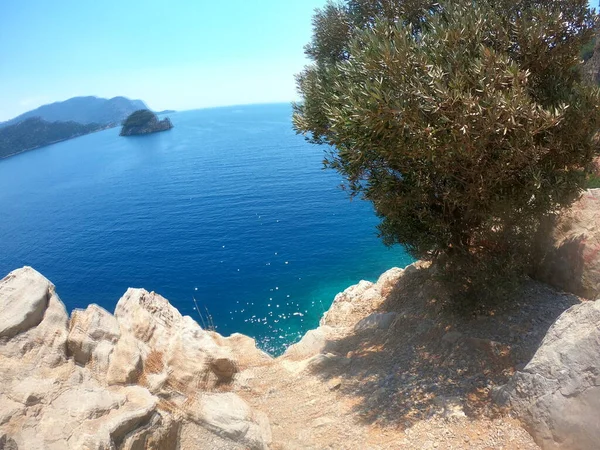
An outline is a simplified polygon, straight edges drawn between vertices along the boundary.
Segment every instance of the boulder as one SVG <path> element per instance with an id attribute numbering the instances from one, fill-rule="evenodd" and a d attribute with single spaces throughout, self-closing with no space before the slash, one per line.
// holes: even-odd
<path id="1" fill-rule="evenodd" d="M 386 313 L 375 313 L 368 316 L 361 320 L 355 325 L 354 329 L 356 332 L 360 332 L 370 330 L 387 330 L 391 325 L 397 316 L 397 313 L 393 312 Z"/>
<path id="2" fill-rule="evenodd" d="M 150 374 L 166 374 L 166 381 L 160 385 L 184 395 L 192 395 L 200 388 L 206 388 L 219 383 L 230 382 L 237 371 L 235 360 L 229 348 L 218 345 L 209 332 L 205 331 L 191 317 L 185 317 L 164 298 L 158 294 L 140 289 L 129 289 L 118 302 L 115 313 L 122 335 L 131 336 L 137 343 L 142 363 L 144 379 Z M 112 376 L 123 367 L 110 362 L 111 379 L 118 380 L 119 376 Z M 132 354 L 136 352 L 133 344 L 129 344 L 122 349 Z M 119 360 L 128 359 L 120 356 L 121 347 L 119 341 L 115 355 Z"/>
<path id="3" fill-rule="evenodd" d="M 340 327 L 349 326 L 349 319 L 355 315 L 360 315 L 360 308 L 367 299 L 370 304 L 373 300 L 377 301 L 380 300 L 380 295 L 373 282 L 361 280 L 358 284 L 351 286 L 342 292 L 336 295 L 332 304 L 329 309 L 325 312 L 320 322 L 321 326 L 327 325 L 333 327 Z"/>
<path id="4" fill-rule="evenodd" d="M 197 408 L 191 412 L 191 419 L 218 435 L 243 444 L 248 448 L 258 450 L 267 449 L 271 439 L 271 434 L 269 422 L 264 415 L 253 411 L 244 400 L 234 393 L 217 393 L 211 394 L 207 393 L 199 396 Z"/>
<path id="5" fill-rule="evenodd" d="M 104 377 L 108 369 L 110 357 L 116 343 L 120 336 L 119 326 L 115 317 L 99 306 L 91 304 L 85 310 L 75 309 L 71 315 L 67 345 L 68 350 L 76 362 L 82 365 L 89 365 L 91 370 Z"/>
<path id="6" fill-rule="evenodd" d="M 30 267 L 25 267 L 12 272 L 0 281 L 0 338 L 4 337 L 9 339 L 38 325 L 42 320 L 48 304 L 50 293 L 53 288 L 52 284 L 40 274 Z"/>
<path id="7" fill-rule="evenodd" d="M 154 413 L 148 424 L 131 432 L 125 437 L 119 450 L 144 450 L 148 449 L 173 450 L 184 448 L 179 446 L 179 437 L 180 423 L 167 414 L 161 413 Z"/>
<path id="8" fill-rule="evenodd" d="M 369 315 L 378 311 L 382 305 L 384 301 L 390 294 L 402 276 L 413 269 L 416 270 L 413 266 L 409 266 L 405 269 L 395 268 L 390 269 L 380 276 L 376 283 L 362 280 L 357 284 L 348 288 L 341 293 L 337 294 L 330 308 L 323 316 L 320 322 L 320 326 L 327 325 L 336 328 L 347 328 L 351 331 L 357 322 Z"/>
<path id="9" fill-rule="evenodd" d="M 243 334 L 235 333 L 228 337 L 224 337 L 215 332 L 210 332 L 210 334 L 218 345 L 230 349 L 238 366 L 246 367 L 257 366 L 272 362 L 273 358 L 268 354 L 257 348 L 256 341 L 252 338 Z"/>
<path id="10" fill-rule="evenodd" d="M 297 360 L 302 360 L 310 358 L 325 351 L 328 341 L 331 337 L 334 330 L 328 326 L 321 326 L 316 329 L 310 330 L 305 334 L 299 342 L 288 347 L 284 354 L 284 359 Z"/>
<path id="11" fill-rule="evenodd" d="M 522 371 L 516 373 L 508 384 L 495 392 L 495 397 L 498 402 L 509 405 L 526 424 L 539 445 L 544 449 L 585 450 L 597 449 L 600 441 L 600 301 L 593 301 L 573 306 L 563 313 L 548 331 L 541 345 L 532 359 Z"/>
<path id="12" fill-rule="evenodd" d="M 25 267 L 14 271 L 0 281 L 0 356 L 17 360 L 22 364 L 27 363 L 30 368 L 42 366 L 54 367 L 66 361 L 66 345 L 68 333 L 68 316 L 64 305 L 55 292 L 54 287 L 47 279 L 30 267 Z"/>
<path id="13" fill-rule="evenodd" d="M 143 366 L 141 352 L 138 341 L 133 337 L 129 335 L 124 335 L 117 342 L 111 354 L 108 368 L 106 374 L 106 383 L 109 385 L 128 384 L 135 383 L 139 378 L 142 372 Z"/>
<path id="14" fill-rule="evenodd" d="M 397 285 L 398 281 L 403 274 L 408 269 L 410 273 L 412 266 L 414 265 L 409 265 L 406 269 L 402 269 L 397 267 L 390 269 L 383 273 L 378 279 L 376 284 L 382 296 L 383 297 L 387 297 Z"/>
<path id="15" fill-rule="evenodd" d="M 356 284 L 337 294 L 330 308 L 322 317 L 318 328 L 308 331 L 299 342 L 288 347 L 283 356 L 282 364 L 285 368 L 294 373 L 299 373 L 314 363 L 307 360 L 327 351 L 329 343 L 351 333 L 365 331 L 386 330 L 390 327 L 397 315 L 395 312 L 381 313 L 377 312 L 386 297 L 391 293 L 406 270 L 393 268 L 381 275 L 376 283 L 363 280 Z"/>
<path id="16" fill-rule="evenodd" d="M 101 388 L 100 395 L 96 401 L 87 402 L 74 423 L 79 425 L 68 439 L 68 447 L 62 447 L 77 449 L 81 448 L 98 449 L 104 449 L 117 448 L 129 435 L 143 433 L 150 436 L 153 432 L 148 424 L 152 421 L 152 417 L 157 413 L 156 408 L 158 399 L 150 394 L 146 389 L 136 386 L 128 386 L 109 390 Z M 73 400 L 66 399 L 67 403 L 57 411 L 64 411 Z M 61 429 L 55 423 L 51 429 Z"/>

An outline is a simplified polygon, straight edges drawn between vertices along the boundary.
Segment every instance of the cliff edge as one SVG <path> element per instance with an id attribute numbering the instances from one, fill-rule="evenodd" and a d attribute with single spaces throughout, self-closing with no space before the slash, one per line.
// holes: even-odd
<path id="1" fill-rule="evenodd" d="M 376 283 L 363 281 L 338 294 L 318 326 L 276 359 L 259 350 L 251 338 L 238 334 L 227 337 L 202 329 L 192 318 L 182 315 L 159 294 L 130 288 L 119 301 L 113 314 L 94 304 L 68 315 L 52 283 L 29 266 L 14 271 L 0 281 L 0 448 L 5 449 L 419 449 L 593 449 L 600 440 L 597 417 L 600 412 L 600 305 L 530 279 L 515 297 L 487 315 L 467 317 L 452 314 L 444 287 L 436 281 L 435 268 L 420 262 L 403 269 L 395 268 L 384 273 Z M 576 208 L 591 204 L 584 198 Z M 589 214 L 573 214 L 570 221 Z"/>

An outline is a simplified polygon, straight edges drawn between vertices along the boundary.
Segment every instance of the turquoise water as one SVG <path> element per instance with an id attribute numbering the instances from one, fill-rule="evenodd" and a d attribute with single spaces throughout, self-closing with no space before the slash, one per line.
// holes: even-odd
<path id="1" fill-rule="evenodd" d="M 307 330 L 315 326 L 338 292 L 362 279 L 374 280 L 391 266 L 404 266 L 412 262 L 401 247 L 386 249 L 375 236 L 377 220 L 369 203 L 351 199 L 339 187 L 342 180 L 335 172 L 322 170 L 323 148 L 308 144 L 291 129 L 290 105 L 260 105 L 179 112 L 170 116 L 175 128 L 167 132 L 123 139 L 115 128 L 0 160 L 0 272 L 2 276 L 17 267 L 31 265 L 51 280 L 69 310 L 96 303 L 111 311 L 127 287 L 143 287 L 167 297 L 179 310 L 201 322 L 193 298 L 206 318 L 208 310 L 218 331 L 226 335 L 237 331 L 255 337 L 262 348 L 277 354 Z"/>

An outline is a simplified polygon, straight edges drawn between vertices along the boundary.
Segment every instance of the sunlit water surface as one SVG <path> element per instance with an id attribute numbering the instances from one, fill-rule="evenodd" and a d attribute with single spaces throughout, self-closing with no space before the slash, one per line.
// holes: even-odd
<path id="1" fill-rule="evenodd" d="M 412 262 L 402 248 L 385 249 L 376 236 L 377 220 L 368 202 L 352 200 L 339 187 L 342 180 L 335 172 L 322 170 L 323 147 L 310 145 L 292 131 L 290 105 L 261 105 L 188 111 L 169 115 L 175 127 L 169 131 L 141 137 L 120 138 L 115 128 L 0 160 L 0 276 L 23 265 L 31 265 L 57 285 L 57 291 L 69 310 L 97 303 L 112 312 L 118 300 L 128 287 L 143 287 L 167 297 L 182 313 L 202 322 L 209 313 L 218 331 L 226 335 L 237 331 L 255 337 L 262 348 L 276 354 L 316 325 L 338 292 L 362 279 L 374 280 L 391 266 L 404 266 Z M 200 319 L 193 297 L 205 317 Z"/>

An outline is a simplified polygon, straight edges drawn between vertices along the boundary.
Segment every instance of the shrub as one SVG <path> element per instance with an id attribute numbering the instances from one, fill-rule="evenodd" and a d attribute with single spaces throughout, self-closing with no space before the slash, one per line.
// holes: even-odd
<path id="1" fill-rule="evenodd" d="M 459 290 L 480 292 L 497 281 L 496 274 L 505 280 L 524 271 L 532 259 L 531 240 L 544 217 L 572 203 L 580 194 L 599 148 L 596 134 L 600 123 L 599 90 L 581 84 L 579 51 L 592 39 L 595 17 L 587 7 L 587 0 L 462 0 L 440 3 L 423 0 L 397 1 L 349 0 L 340 4 L 331 3 L 315 14 L 313 39 L 305 50 L 312 63 L 296 78 L 303 101 L 294 105 L 294 127 L 311 142 L 332 146 L 324 163 L 344 175 L 350 193 L 371 201 L 381 221 L 378 231 L 386 244 L 403 244 L 415 258 L 442 262 Z"/>

